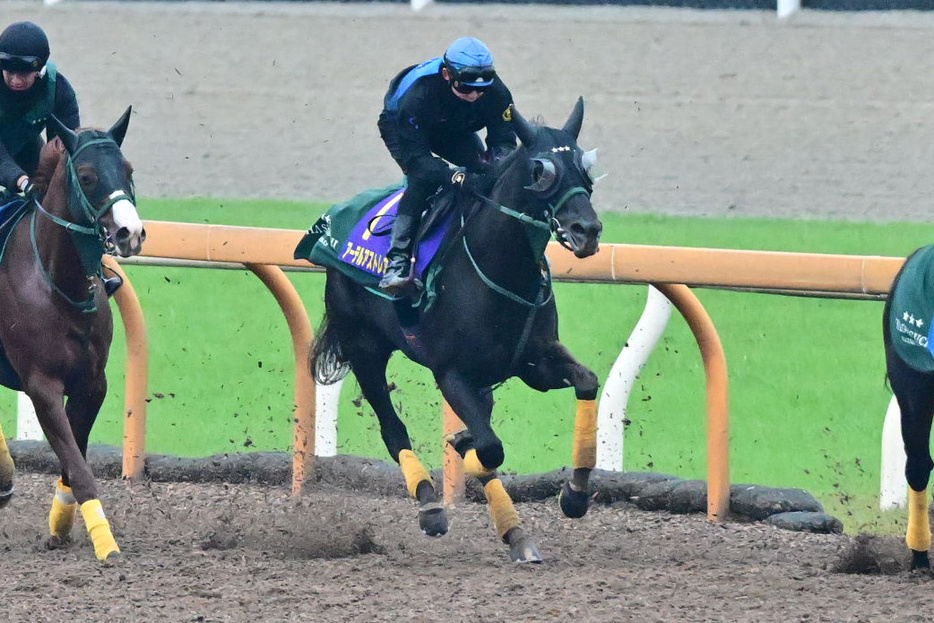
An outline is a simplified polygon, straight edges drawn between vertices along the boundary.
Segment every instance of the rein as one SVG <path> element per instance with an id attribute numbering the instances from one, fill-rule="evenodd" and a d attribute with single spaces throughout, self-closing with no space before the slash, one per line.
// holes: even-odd
<path id="1" fill-rule="evenodd" d="M 37 263 L 47 284 L 68 303 L 86 313 L 97 312 L 92 285 L 88 287 L 88 298 L 82 301 L 73 299 L 54 283 L 54 279 L 42 262 L 36 231 L 36 214 L 41 214 L 53 223 L 63 228 L 71 235 L 80 259 L 86 277 L 90 283 L 91 279 L 100 272 L 100 259 L 106 249 L 106 233 L 98 220 L 105 214 L 120 200 L 127 199 L 133 203 L 134 198 L 126 192 L 115 194 L 98 209 L 93 206 L 81 188 L 74 162 L 74 158 L 86 148 L 94 145 L 109 144 L 117 146 L 112 138 L 98 138 L 87 141 L 67 157 L 65 164 L 67 172 L 66 190 L 68 191 L 68 206 L 73 216 L 90 224 L 84 225 L 64 219 L 48 211 L 37 198 L 31 199 L 37 209 L 32 216 L 30 226 L 30 236 Z M 77 196 L 80 210 L 71 210 L 73 196 Z"/>
<path id="2" fill-rule="evenodd" d="M 510 373 L 514 370 L 529 339 L 538 310 L 551 302 L 554 296 L 550 266 L 545 254 L 548 239 L 552 236 L 566 249 L 571 250 L 563 238 L 558 235 L 559 224 L 555 216 L 571 198 L 579 194 L 591 194 L 581 186 L 572 186 L 553 204 L 549 203 L 545 215 L 547 221 L 538 220 L 522 212 L 509 208 L 475 192 L 474 195 L 484 203 L 494 208 L 505 215 L 518 220 L 525 226 L 547 231 L 550 235 L 544 238 L 541 244 L 536 244 L 529 235 L 530 244 L 533 254 L 545 268 L 541 272 L 541 280 L 535 300 L 529 301 L 492 281 L 480 268 L 469 248 L 466 235 L 466 222 L 462 215 L 462 237 L 463 247 L 476 273 L 487 287 L 510 300 L 528 308 L 527 314 L 522 333 L 515 349 L 508 369 Z M 490 393 L 506 381 L 504 381 L 489 389 Z"/>

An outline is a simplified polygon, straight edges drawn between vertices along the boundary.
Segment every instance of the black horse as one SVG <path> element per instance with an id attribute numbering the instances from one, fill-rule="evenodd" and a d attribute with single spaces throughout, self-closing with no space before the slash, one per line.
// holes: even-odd
<path id="1" fill-rule="evenodd" d="M 909 514 L 906 542 L 912 554 L 911 569 L 930 569 L 929 552 L 931 541 L 928 485 L 933 464 L 930 450 L 930 438 L 934 404 L 934 346 L 931 342 L 931 325 L 934 321 L 934 312 L 930 309 L 934 303 L 934 244 L 917 250 L 909 256 L 894 280 L 883 314 L 883 338 L 885 349 L 887 376 L 901 412 L 901 431 L 906 457 L 905 475 L 908 484 Z"/>
<path id="2" fill-rule="evenodd" d="M 129 108 L 109 131 L 90 129 L 72 132 L 53 117 L 50 123 L 60 137 L 43 147 L 40 166 L 34 180 L 39 190 L 21 206 L 16 217 L 5 226 L 0 279 L 0 383 L 25 392 L 32 401 L 40 424 L 61 465 L 61 478 L 57 484 L 49 519 L 50 530 L 49 547 L 66 545 L 79 507 L 99 560 L 104 560 L 120 552 L 99 500 L 98 487 L 85 458 L 90 432 L 107 392 L 105 370 L 114 329 L 111 311 L 100 277 L 102 255 L 109 250 L 125 257 L 139 253 L 146 235 L 135 205 L 131 167 L 120 150 L 131 117 Z M 10 454 L 0 436 L 0 495 L 0 501 L 8 501 L 13 492 Z"/>
<path id="3" fill-rule="evenodd" d="M 596 374 L 578 362 L 558 340 L 558 320 L 544 248 L 552 235 L 580 259 L 597 253 L 602 226 L 591 204 L 593 152 L 584 153 L 576 142 L 583 120 L 583 99 L 579 99 L 562 130 L 530 124 L 514 109 L 511 117 L 522 146 L 495 166 L 492 189 L 484 196 L 464 191 L 455 202 L 464 222 L 442 257 L 443 269 L 431 289 L 438 295 L 431 307 L 413 309 L 408 301 L 390 301 L 361 286 L 337 270 L 328 268 L 325 292 L 325 316 L 312 353 L 312 368 L 319 383 L 335 383 L 351 369 L 379 420 L 382 437 L 391 456 L 400 463 L 409 492 L 420 502 L 420 526 L 430 536 L 447 533 L 447 519 L 428 473 L 413 452 L 407 431 L 392 405 L 386 378 L 386 364 L 395 349 L 432 371 L 444 398 L 468 428 L 447 439 L 463 457 L 466 472 L 482 482 L 499 537 L 508 544 L 513 561 L 540 561 L 536 546 L 526 537 L 511 502 L 495 472 L 505 459 L 503 445 L 491 427 L 492 388 L 515 375 L 539 392 L 573 386 L 578 400 L 572 480 L 563 487 L 561 506 L 566 515 L 580 517 L 587 511 L 589 476 L 595 461 L 596 398 L 599 385 Z"/>

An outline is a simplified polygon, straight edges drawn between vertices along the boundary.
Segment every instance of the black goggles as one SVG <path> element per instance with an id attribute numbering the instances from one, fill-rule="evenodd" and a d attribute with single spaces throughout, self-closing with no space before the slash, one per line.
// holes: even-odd
<path id="1" fill-rule="evenodd" d="M 0 69 L 8 71 L 20 72 L 40 71 L 44 63 L 42 58 L 35 56 L 21 56 L 0 52 Z"/>
<path id="2" fill-rule="evenodd" d="M 483 93 L 490 85 L 482 86 L 474 86 L 455 81 L 453 84 L 453 88 L 458 92 L 462 94 L 467 95 L 473 92 Z"/>
<path id="3" fill-rule="evenodd" d="M 452 77 L 457 81 L 461 83 L 484 83 L 483 85 L 474 88 L 484 88 L 495 79 L 496 74 L 495 70 L 491 68 L 476 69 L 472 68 L 465 68 L 456 72 Z"/>

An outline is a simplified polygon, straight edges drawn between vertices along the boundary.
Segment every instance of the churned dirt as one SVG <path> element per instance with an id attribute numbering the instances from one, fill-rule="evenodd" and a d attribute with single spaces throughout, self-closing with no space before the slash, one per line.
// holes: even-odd
<path id="1" fill-rule="evenodd" d="M 374 124 L 386 82 L 401 66 L 437 54 L 456 36 L 476 34 L 487 40 L 522 112 L 558 126 L 581 94 L 588 104 L 581 144 L 600 148 L 603 167 L 610 175 L 594 196 L 599 209 L 684 214 L 926 221 L 934 180 L 929 171 L 934 134 L 934 21 L 928 14 L 802 14 L 780 24 L 771 13 L 608 8 L 432 6 L 416 14 L 403 5 L 362 4 L 104 3 L 66 1 L 54 6 L 13 0 L 2 2 L 2 21 L 33 19 L 51 35 L 54 58 L 78 90 L 85 124 L 107 126 L 131 103 L 135 112 L 125 147 L 143 197 L 267 197 L 334 202 L 399 177 L 380 143 Z M 629 505 L 597 506 L 581 521 L 561 518 L 555 502 L 517 505 L 546 562 L 532 567 L 511 565 L 482 505 L 467 503 L 451 510 L 452 533 L 437 540 L 418 533 L 414 502 L 319 484 L 295 501 L 282 486 L 102 482 L 102 499 L 125 555 L 117 565 L 99 565 L 81 525 L 69 550 L 46 551 L 43 546 L 54 477 L 19 472 L 16 497 L 0 514 L 0 620 L 12 622 L 123 621 L 475 621 L 731 621 L 928 621 L 934 600 L 930 578 L 908 574 L 902 540 L 797 533 L 733 521 L 713 525 L 702 517 L 643 512 Z"/>
<path id="2" fill-rule="evenodd" d="M 924 621 L 934 605 L 930 579 L 907 573 L 900 539 L 876 539 L 864 544 L 851 537 L 795 533 L 759 524 L 709 522 L 702 516 L 647 512 L 628 505 L 594 507 L 582 520 L 562 519 L 555 502 L 516 505 L 546 561 L 539 565 L 511 564 L 482 505 L 470 503 L 449 510 L 453 530 L 443 538 L 428 538 L 418 531 L 414 501 L 319 485 L 295 501 L 285 487 L 176 483 L 129 484 L 111 480 L 103 482 L 102 498 L 125 556 L 115 564 L 99 565 L 79 519 L 71 549 L 47 551 L 43 547 L 53 476 L 20 473 L 15 500 L 0 514 L 0 571 L 4 578 L 3 620 L 11 622 L 106 621 L 157 621 L 164 623 L 195 621 L 388 621 L 718 621 Z"/>

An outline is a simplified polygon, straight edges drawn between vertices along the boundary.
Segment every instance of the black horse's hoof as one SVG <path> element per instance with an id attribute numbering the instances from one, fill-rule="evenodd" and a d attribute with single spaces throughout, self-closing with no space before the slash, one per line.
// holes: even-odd
<path id="1" fill-rule="evenodd" d="M 432 537 L 439 537 L 447 534 L 449 528 L 449 524 L 443 503 L 430 503 L 421 506 L 418 513 L 420 530 L 425 534 Z"/>
<path id="2" fill-rule="evenodd" d="M 539 564 L 543 562 L 535 544 L 527 537 L 522 536 L 510 544 L 509 554 L 511 562 L 518 563 L 528 563 Z"/>
<path id="3" fill-rule="evenodd" d="M 68 535 L 64 536 L 50 535 L 45 544 L 46 549 L 51 550 L 64 549 L 69 547 L 72 541 L 71 537 Z"/>
<path id="4" fill-rule="evenodd" d="M 559 496 L 559 502 L 562 512 L 566 517 L 573 518 L 582 518 L 586 513 L 589 506 L 589 495 L 587 491 L 576 491 L 566 481 Z"/>
<path id="5" fill-rule="evenodd" d="M 12 498 L 14 493 L 14 489 L 12 488 L 8 491 L 0 492 L 0 509 L 6 505 L 10 502 Z"/>
<path id="6" fill-rule="evenodd" d="M 919 570 L 930 570 L 930 565 L 929 557 L 927 551 L 921 551 L 911 550 L 912 555 L 911 568 L 912 571 Z"/>

